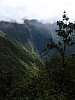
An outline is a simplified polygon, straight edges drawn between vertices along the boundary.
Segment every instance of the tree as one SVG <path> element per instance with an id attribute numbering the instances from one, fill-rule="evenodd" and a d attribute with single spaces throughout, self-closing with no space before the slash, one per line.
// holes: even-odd
<path id="1" fill-rule="evenodd" d="M 53 49 L 51 50 L 57 50 L 60 54 L 62 58 L 62 66 L 61 70 L 62 76 L 61 77 L 62 83 L 61 84 L 60 91 L 62 91 L 62 89 L 64 86 L 64 80 L 65 82 L 64 77 L 65 73 L 66 61 L 65 62 L 66 58 L 66 50 L 67 46 L 69 49 L 70 45 L 71 47 L 75 44 L 74 37 L 75 23 L 69 22 L 69 18 L 68 18 L 66 13 L 65 10 L 62 17 L 62 21 L 57 21 L 58 29 L 54 31 L 56 31 L 59 38 L 60 38 L 58 42 L 57 43 L 52 40 L 54 39 L 50 38 L 49 39 L 50 43 L 48 43 L 43 47 L 43 51 L 48 53 L 48 57 L 49 55 L 49 50 Z"/>

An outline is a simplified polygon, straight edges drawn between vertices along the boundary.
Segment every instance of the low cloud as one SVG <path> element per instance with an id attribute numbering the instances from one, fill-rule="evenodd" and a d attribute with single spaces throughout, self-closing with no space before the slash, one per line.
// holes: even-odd
<path id="1" fill-rule="evenodd" d="M 34 19 L 42 20 L 53 22 L 59 19 L 61 19 L 63 11 L 66 10 L 67 13 L 70 18 L 70 19 L 74 21 L 75 17 L 74 11 L 75 1 L 75 0 L 61 0 L 63 1 L 58 0 L 54 1 L 56 0 L 0 0 L 0 20 L 8 20 L 13 19 L 14 21 L 14 19 L 18 21 L 22 20 L 23 18 Z"/>

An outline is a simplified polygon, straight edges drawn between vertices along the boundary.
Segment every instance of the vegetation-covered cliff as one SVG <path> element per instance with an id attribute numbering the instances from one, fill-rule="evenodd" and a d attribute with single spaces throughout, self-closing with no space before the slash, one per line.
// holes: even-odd
<path id="1" fill-rule="evenodd" d="M 19 100 L 25 100 L 23 99 L 27 100 L 27 98 L 29 98 L 33 96 L 31 93 L 32 89 L 30 89 L 33 81 L 34 81 L 35 78 L 35 81 L 38 75 L 39 70 L 41 69 L 43 65 L 41 59 L 39 58 L 34 54 L 33 54 L 24 48 L 24 46 L 19 43 L 14 39 L 11 36 L 7 35 L 0 30 L 0 99 L 3 100 L 15 99 L 17 100 L 21 99 Z"/>
<path id="2" fill-rule="evenodd" d="M 48 37 L 52 37 L 52 34 L 50 30 L 48 29 L 50 28 L 48 28 L 43 24 L 37 21 L 33 20 L 24 20 L 24 24 L 20 24 L 11 22 L 7 22 L 1 21 L 0 24 L 0 29 L 7 34 L 9 34 L 13 37 L 19 42 L 25 46 L 28 50 L 32 52 L 37 52 L 38 54 L 41 49 L 43 45 L 45 45 L 46 42 L 48 42 Z"/>

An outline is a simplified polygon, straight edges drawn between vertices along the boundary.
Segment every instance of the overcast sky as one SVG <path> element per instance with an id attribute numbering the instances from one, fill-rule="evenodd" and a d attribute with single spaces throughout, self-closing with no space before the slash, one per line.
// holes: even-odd
<path id="1" fill-rule="evenodd" d="M 31 19 L 37 19 L 41 21 L 42 20 L 48 21 L 49 22 L 53 22 L 57 20 L 60 20 L 62 16 L 63 11 L 65 10 L 67 13 L 67 14 L 71 21 L 74 21 L 75 19 L 75 0 L 0 0 L 0 20 L 11 20 L 16 19 L 14 20 L 20 21 L 22 19 L 26 19 L 24 18 Z"/>

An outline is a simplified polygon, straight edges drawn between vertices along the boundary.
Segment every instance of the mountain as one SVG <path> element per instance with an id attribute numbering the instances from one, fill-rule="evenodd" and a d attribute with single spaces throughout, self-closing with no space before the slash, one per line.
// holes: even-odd
<path id="1" fill-rule="evenodd" d="M 47 43 L 50 41 L 47 39 L 52 37 L 55 43 L 56 42 L 57 44 L 57 41 L 61 41 L 56 32 L 55 33 L 55 29 L 58 29 L 58 27 L 56 23 L 51 24 L 49 23 L 45 23 L 47 24 L 37 21 L 39 20 L 33 19 L 31 20 L 25 19 L 23 24 L 21 24 L 14 22 L 9 22 L 1 21 L 0 24 L 0 29 L 5 33 L 10 35 L 11 36 L 20 43 L 28 50 L 34 53 L 34 52 L 38 54 L 38 56 L 41 51 L 41 48 Z M 69 56 L 75 52 L 75 45 L 72 47 L 67 47 L 66 50 L 66 54 Z M 54 52 L 52 49 L 51 56 L 52 54 L 53 56 Z"/>
<path id="2" fill-rule="evenodd" d="M 58 99 L 61 100 L 74 100 L 75 98 L 75 55 L 72 55 L 72 57 L 65 57 L 65 69 L 63 73 L 62 72 L 62 59 L 60 56 L 54 55 L 52 58 L 50 62 L 45 61 L 45 67 L 42 60 L 35 54 L 40 52 L 40 48 L 46 43 L 49 42 L 48 39 L 48 38 L 52 37 L 55 42 L 57 43 L 58 39 L 60 40 L 60 38 L 58 38 L 55 32 L 55 29 L 58 28 L 56 24 L 57 23 L 51 24 L 44 24 L 33 19 L 34 20 L 24 20 L 24 24 L 15 23 L 11 22 L 7 22 L 1 21 L 0 24 L 0 100 L 51 100 L 49 99 L 54 100 Z M 74 49 L 74 51 L 72 50 L 73 53 L 75 51 L 75 47 L 68 49 L 68 47 L 67 46 L 66 50 L 68 54 L 71 53 L 69 50 Z M 52 53 L 54 54 L 54 51 L 52 49 L 51 55 Z M 62 84 L 62 82 L 64 79 L 64 84 Z M 62 77 L 64 73 L 64 77 L 62 79 Z M 35 52 L 37 53 L 32 53 Z"/>
<path id="3" fill-rule="evenodd" d="M 7 34 L 9 34 L 15 39 L 26 47 L 29 51 L 34 52 L 35 52 L 39 53 L 43 45 L 44 45 L 48 42 L 48 38 L 53 36 L 53 34 L 51 30 L 49 30 L 51 29 L 47 27 L 47 25 L 40 23 L 42 22 L 37 22 L 39 21 L 32 19 L 34 20 L 30 20 L 26 19 L 25 21 L 24 19 L 24 24 L 20 24 L 11 22 L 7 22 L 1 21 L 0 24 L 0 30 L 1 30 Z"/>
<path id="4" fill-rule="evenodd" d="M 25 47 L 18 42 L 12 37 L 9 35 L 8 35 L 0 30 L 0 100 L 11 100 L 9 99 L 16 100 L 14 99 L 19 100 L 19 99 L 22 100 L 28 100 L 25 98 L 30 98 L 31 91 L 32 90 L 28 88 L 30 88 L 30 84 L 32 84 L 33 80 L 37 78 L 38 72 L 43 68 L 43 64 L 40 58 L 38 57 L 34 54 L 33 54 L 27 50 L 26 51 Z M 36 78 L 34 78 L 35 76 Z"/>

